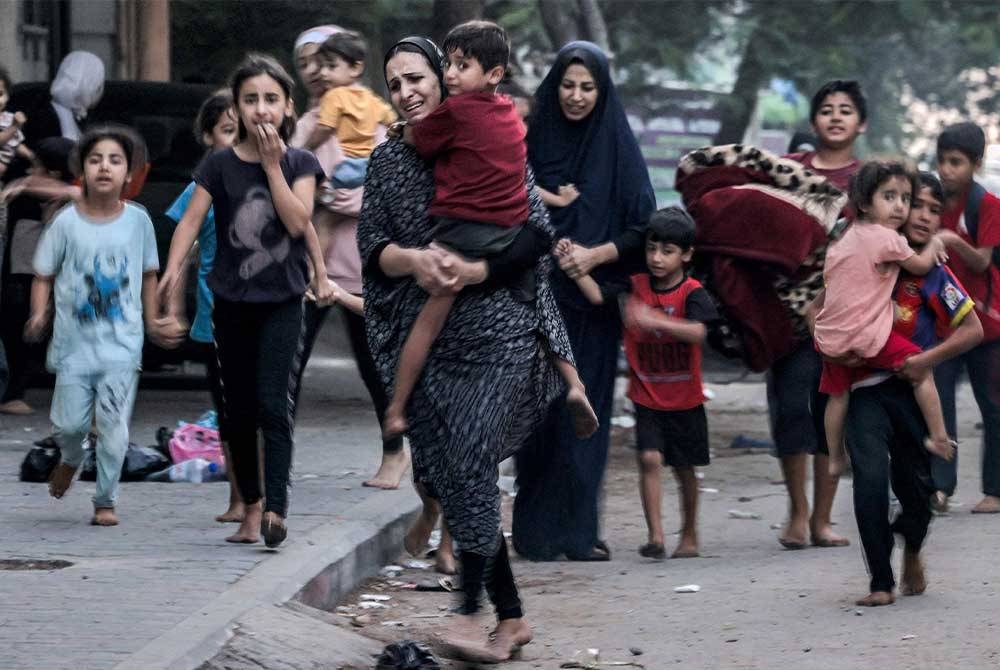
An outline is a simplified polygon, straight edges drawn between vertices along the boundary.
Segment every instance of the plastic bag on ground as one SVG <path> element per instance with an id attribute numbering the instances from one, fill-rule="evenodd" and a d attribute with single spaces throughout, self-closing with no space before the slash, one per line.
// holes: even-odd
<path id="1" fill-rule="evenodd" d="M 50 447 L 34 446 L 29 451 L 20 465 L 20 481 L 38 483 L 47 482 L 52 471 L 60 460 L 60 451 L 58 447 Z"/>
<path id="2" fill-rule="evenodd" d="M 169 449 L 172 461 L 176 463 L 180 463 L 197 458 L 201 458 L 219 465 L 224 465 L 224 458 L 219 437 L 219 430 L 200 426 L 196 424 L 185 424 L 174 431 L 169 443 Z"/>
<path id="3" fill-rule="evenodd" d="M 129 443 L 121 471 L 120 481 L 125 482 L 144 481 L 149 474 L 168 468 L 171 462 L 153 447 L 142 447 Z M 96 455 L 93 446 L 86 448 L 84 458 L 80 468 L 80 481 L 96 482 Z M 94 441 L 89 441 L 92 446 Z"/>
<path id="4" fill-rule="evenodd" d="M 410 640 L 404 640 L 386 646 L 376 661 L 376 670 L 440 670 L 441 667 L 429 648 L 424 644 Z"/>

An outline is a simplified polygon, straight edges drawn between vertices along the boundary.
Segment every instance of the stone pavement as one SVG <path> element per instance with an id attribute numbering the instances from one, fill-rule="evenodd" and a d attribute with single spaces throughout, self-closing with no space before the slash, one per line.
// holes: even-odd
<path id="1" fill-rule="evenodd" d="M 308 371 L 298 420 L 290 501 L 289 538 L 279 552 L 224 543 L 222 539 L 236 527 L 211 520 L 224 509 L 228 489 L 224 483 L 123 483 L 118 510 L 122 523 L 117 528 L 101 529 L 88 526 L 94 483 L 77 482 L 61 502 L 48 497 L 45 485 L 17 482 L 20 461 L 32 442 L 48 434 L 49 390 L 29 391 L 28 401 L 40 410 L 31 418 L 0 417 L 0 500 L 5 511 L 0 559 L 68 560 L 73 566 L 53 571 L 0 571 L 0 644 L 3 668 L 56 669 L 194 667 L 223 647 L 225 625 L 256 604 L 285 601 L 325 567 L 368 543 L 364 561 L 355 561 L 341 577 L 348 588 L 384 563 L 385 544 L 396 550 L 406 518 L 419 504 L 408 484 L 395 493 L 363 488 L 360 483 L 374 472 L 379 456 L 378 427 L 351 360 L 336 357 L 337 343 L 326 342 Z M 140 389 L 132 424 L 132 442 L 153 444 L 156 427 L 194 419 L 210 406 L 206 391 L 153 391 Z"/>

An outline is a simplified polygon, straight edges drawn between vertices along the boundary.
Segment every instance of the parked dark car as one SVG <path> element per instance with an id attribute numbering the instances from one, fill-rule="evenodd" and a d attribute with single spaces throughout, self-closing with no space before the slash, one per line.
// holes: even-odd
<path id="1" fill-rule="evenodd" d="M 121 123 L 135 128 L 146 142 L 151 168 L 141 192 L 135 200 L 147 209 L 154 223 L 161 267 L 164 267 L 175 222 L 165 216 L 164 212 L 190 181 L 194 167 L 204 154 L 204 149 L 196 142 L 192 132 L 192 125 L 200 105 L 215 88 L 207 85 L 126 81 L 107 81 L 101 99 L 82 124 L 83 129 L 95 124 L 106 122 Z M 49 83 L 17 83 L 13 88 L 9 110 L 25 110 L 31 124 L 31 110 L 43 109 L 50 102 Z M 188 342 L 176 350 L 164 350 L 147 341 L 143 357 L 145 370 L 156 370 L 166 364 L 196 358 Z M 188 315 L 193 319 L 195 303 L 195 271 L 193 267 L 186 294 Z"/>

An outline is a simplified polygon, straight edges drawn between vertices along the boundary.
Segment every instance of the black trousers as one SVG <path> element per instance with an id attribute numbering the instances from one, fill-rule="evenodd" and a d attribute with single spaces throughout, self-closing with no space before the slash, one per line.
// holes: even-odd
<path id="1" fill-rule="evenodd" d="M 895 584 L 891 563 L 895 534 L 901 534 L 908 550 L 920 551 L 932 516 L 929 498 L 933 491 L 930 473 L 930 456 L 923 446 L 927 430 L 909 382 L 893 378 L 880 384 L 852 391 L 846 427 L 846 439 L 853 467 L 853 494 L 855 515 L 871 580 L 870 591 L 891 591 Z M 890 524 L 889 515 L 889 483 L 901 506 L 900 514 Z"/>
<path id="2" fill-rule="evenodd" d="M 461 551 L 462 578 L 463 588 L 461 613 L 472 615 L 480 609 L 480 596 L 484 586 L 495 609 L 498 620 L 521 618 L 523 614 L 520 599 L 511 568 L 506 540 L 501 533 L 496 554 L 492 557 L 465 551 Z"/>
<path id="3" fill-rule="evenodd" d="M 254 504 L 262 498 L 257 440 L 258 428 L 263 434 L 266 511 L 273 511 L 283 517 L 287 515 L 289 474 L 292 458 L 293 436 L 293 411 L 290 385 L 293 362 L 302 331 L 302 300 L 297 298 L 281 303 L 234 303 L 215 297 L 213 319 L 223 391 L 223 414 L 238 488 L 246 504 Z"/>
<path id="4" fill-rule="evenodd" d="M 342 307 L 341 313 L 344 320 L 352 351 L 361 377 L 372 400 L 378 420 L 382 423 L 388 404 L 388 399 L 369 348 L 365 329 L 364 318 Z M 292 380 L 292 392 L 293 404 L 297 407 L 303 375 L 319 332 L 332 306 L 317 307 L 315 302 L 305 302 L 304 313 L 304 328 Z M 398 453 L 403 447 L 402 436 L 383 442 L 383 453 Z"/>

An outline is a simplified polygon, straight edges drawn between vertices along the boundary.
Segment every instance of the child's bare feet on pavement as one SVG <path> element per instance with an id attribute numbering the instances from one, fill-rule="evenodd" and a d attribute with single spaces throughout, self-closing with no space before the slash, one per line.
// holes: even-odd
<path id="1" fill-rule="evenodd" d="M 874 591 L 854 603 L 858 606 L 869 607 L 874 607 L 891 605 L 895 602 L 895 598 L 892 592 L 882 591 Z"/>
<path id="2" fill-rule="evenodd" d="M 114 526 L 118 525 L 119 521 L 115 513 L 114 508 L 96 508 L 94 515 L 91 521 L 91 525 L 106 527 Z"/>
<path id="3" fill-rule="evenodd" d="M 569 388 L 566 398 L 567 406 L 570 413 L 576 437 L 582 439 L 588 438 L 596 432 L 599 426 L 599 421 L 586 395 L 583 385 Z"/>
<path id="4" fill-rule="evenodd" d="M 227 510 L 223 513 L 215 517 L 215 521 L 222 523 L 239 523 L 243 521 L 245 514 L 245 505 L 241 502 L 231 502 Z"/>
<path id="5" fill-rule="evenodd" d="M 438 514 L 436 510 L 430 509 L 426 504 L 404 538 L 404 549 L 414 557 L 423 555 L 427 548 L 431 533 L 437 522 Z"/>
<path id="6" fill-rule="evenodd" d="M 259 535 L 262 516 L 262 503 L 259 501 L 253 504 L 245 506 L 245 512 L 239 528 L 235 534 L 225 538 L 226 542 L 238 544 L 253 544 L 260 541 Z"/>
<path id="7" fill-rule="evenodd" d="M 64 462 L 60 462 L 53 470 L 49 479 L 49 491 L 51 496 L 58 499 L 62 498 L 71 486 L 75 476 L 77 468 L 69 465 Z"/>
<path id="8" fill-rule="evenodd" d="M 398 452 L 383 454 L 380 466 L 373 478 L 363 482 L 363 486 L 389 490 L 398 488 L 402 478 L 410 464 L 410 452 L 408 446 L 404 446 Z"/>
<path id="9" fill-rule="evenodd" d="M 924 440 L 924 446 L 929 452 L 949 461 L 953 459 L 956 451 L 957 443 L 946 436 L 933 438 L 929 436 Z"/>
<path id="10" fill-rule="evenodd" d="M 900 592 L 905 596 L 919 595 L 925 592 L 927 584 L 923 563 L 919 552 L 914 552 L 904 548 L 903 567 L 900 586 Z"/>

